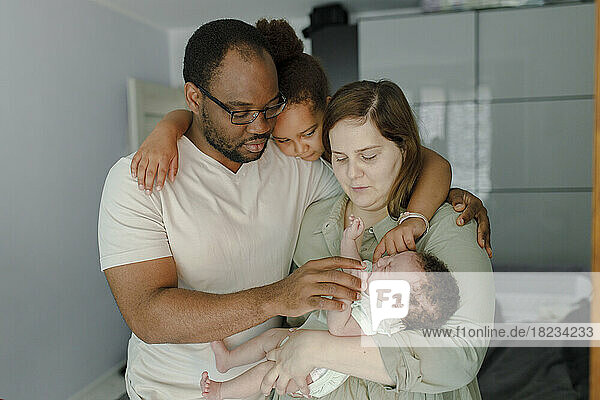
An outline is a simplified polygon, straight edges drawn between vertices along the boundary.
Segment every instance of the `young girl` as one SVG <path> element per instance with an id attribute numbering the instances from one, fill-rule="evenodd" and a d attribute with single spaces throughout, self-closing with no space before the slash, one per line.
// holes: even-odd
<path id="1" fill-rule="evenodd" d="M 315 58 L 303 52 L 303 45 L 291 26 L 284 20 L 268 20 L 262 19 L 257 22 L 257 27 L 272 46 L 277 70 L 280 90 L 287 98 L 287 106 L 278 117 L 271 138 L 284 154 L 310 161 L 331 162 L 323 159 L 322 125 L 325 109 L 329 100 L 327 78 L 321 66 Z M 406 210 L 424 215 L 428 220 L 447 197 L 457 211 L 464 211 L 457 220 L 457 224 L 462 225 L 474 217 L 478 220 L 478 244 L 491 255 L 487 211 L 479 199 L 468 192 L 456 188 L 449 194 L 451 172 L 449 163 L 432 150 L 422 147 L 423 157 L 423 168 L 409 202 Z M 166 115 L 142 144 L 132 160 L 131 173 L 138 181 L 139 188 L 149 194 L 154 187 L 160 191 L 167 177 L 174 181 L 178 165 L 177 141 L 187 130 L 191 122 L 191 112 L 184 110 L 175 110 Z M 425 231 L 424 221 L 414 218 L 405 220 L 399 227 L 387 233 L 375 250 L 374 261 L 378 260 L 384 253 L 391 255 L 407 250 L 415 250 L 415 242 Z"/>
<path id="2" fill-rule="evenodd" d="M 361 299 L 353 303 L 345 302 L 346 306 L 343 311 L 327 311 L 327 324 L 329 332 L 333 335 L 343 337 L 380 334 L 390 335 L 405 329 L 439 328 L 458 310 L 459 300 L 459 291 L 457 283 L 444 263 L 430 254 L 418 252 L 405 252 L 397 255 L 384 257 L 372 266 L 372 273 L 366 279 L 367 285 L 374 276 L 378 279 L 386 279 L 386 273 L 402 273 L 401 278 L 411 283 L 411 289 L 408 313 L 404 319 L 385 319 L 375 331 L 372 327 L 369 294 L 363 293 Z M 217 369 L 221 372 L 226 372 L 233 367 L 252 363 L 264 359 L 268 352 L 285 343 L 288 338 L 289 330 L 274 328 L 229 351 L 223 341 L 212 342 L 211 346 L 215 354 Z M 263 379 L 272 366 L 272 362 L 264 361 L 244 373 L 230 380 L 222 382 L 212 381 L 205 371 L 202 376 L 203 397 L 210 400 L 221 400 L 227 398 L 244 398 L 259 394 Z M 322 397 L 332 392 L 347 379 L 349 375 L 322 368 L 317 368 L 310 373 L 311 379 L 307 382 L 311 397 Z M 360 259 L 357 243 L 364 230 L 364 225 L 361 219 L 350 216 L 350 224 L 344 231 L 340 246 L 341 255 L 350 258 Z M 310 320 L 298 329 L 310 329 L 312 324 Z M 363 261 L 368 265 L 368 269 L 371 273 L 371 262 Z M 357 273 L 348 269 L 347 273 Z M 398 275 L 388 277 L 398 279 Z M 424 272 L 435 272 L 430 275 Z"/>

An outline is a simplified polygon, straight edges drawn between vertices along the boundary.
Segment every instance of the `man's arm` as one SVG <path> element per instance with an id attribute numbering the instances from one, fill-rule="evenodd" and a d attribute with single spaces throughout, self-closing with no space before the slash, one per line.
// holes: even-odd
<path id="1" fill-rule="evenodd" d="M 335 269 L 340 268 L 362 268 L 359 261 L 338 257 L 310 261 L 283 280 L 264 286 L 229 294 L 214 294 L 178 288 L 176 266 L 172 256 L 158 259 L 109 268 L 104 271 L 109 284 L 126 323 L 140 339 L 148 343 L 199 343 L 222 339 L 233 334 L 257 325 L 276 315 L 297 316 L 315 309 L 340 310 L 342 302 L 320 296 L 332 296 L 343 299 L 355 299 L 360 287 L 360 279 Z"/>
<path id="2" fill-rule="evenodd" d="M 282 280 L 269 285 L 229 294 L 214 294 L 178 288 L 177 268 L 171 250 L 163 218 L 162 201 L 157 193 L 147 195 L 137 189 L 137 182 L 130 176 L 128 159 L 123 158 L 114 165 L 107 177 L 100 205 L 98 232 L 100 262 L 124 319 L 139 338 L 149 343 L 197 343 L 221 339 L 256 325 L 276 315 L 295 316 L 317 309 L 340 309 L 343 303 L 320 296 L 333 296 L 344 299 L 354 300 L 360 288 L 360 279 L 336 270 L 338 268 L 362 268 L 359 261 L 339 257 L 310 261 Z"/>

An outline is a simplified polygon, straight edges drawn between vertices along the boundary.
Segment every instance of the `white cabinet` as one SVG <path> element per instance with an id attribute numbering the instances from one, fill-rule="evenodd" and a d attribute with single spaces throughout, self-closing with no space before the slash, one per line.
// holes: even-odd
<path id="1" fill-rule="evenodd" d="M 483 148 L 489 134 L 489 148 L 488 169 L 490 176 L 486 186 L 482 181 L 478 189 L 483 190 L 512 188 L 516 189 L 539 188 L 553 189 L 560 188 L 589 188 L 593 185 L 591 173 L 593 140 L 593 100 L 567 100 L 563 101 L 525 102 L 490 104 L 489 118 L 480 118 L 481 128 L 479 132 L 479 147 Z M 489 127 L 481 126 L 489 123 Z M 487 165 L 479 165 L 483 169 Z"/>
<path id="2" fill-rule="evenodd" d="M 413 106 L 419 125 L 421 141 L 423 145 L 434 150 L 446 158 L 452 164 L 452 186 L 460 187 L 472 191 L 477 191 L 476 170 L 476 138 L 477 132 L 476 127 L 477 107 L 474 101 L 468 102 L 432 103 L 423 103 Z"/>
<path id="3" fill-rule="evenodd" d="M 359 76 L 363 79 L 391 79 L 404 89 L 418 117 L 423 143 L 446 157 L 453 166 L 453 184 L 477 192 L 486 203 L 491 217 L 494 249 L 494 263 L 509 266 L 588 266 L 590 259 L 590 231 L 593 133 L 594 4 L 568 4 L 542 7 L 404 16 L 359 21 Z"/>
<path id="4" fill-rule="evenodd" d="M 568 270 L 569 267 L 589 266 L 591 250 L 591 193 L 490 193 L 486 203 L 490 218 L 492 230 L 491 240 L 494 250 L 493 264 L 505 266 L 542 266 L 554 269 Z"/>
<path id="5" fill-rule="evenodd" d="M 525 9 L 482 11 L 479 16 L 479 78 L 482 98 L 524 98 L 587 95 L 593 95 L 594 41 L 594 3 L 589 4 L 571 5 Z"/>
<path id="6" fill-rule="evenodd" d="M 467 12 L 439 15 L 424 15 L 360 21 L 358 28 L 359 58 L 359 79 L 378 80 L 384 78 L 394 81 L 403 89 L 411 103 L 454 100 L 473 100 L 475 93 L 475 12 Z"/>

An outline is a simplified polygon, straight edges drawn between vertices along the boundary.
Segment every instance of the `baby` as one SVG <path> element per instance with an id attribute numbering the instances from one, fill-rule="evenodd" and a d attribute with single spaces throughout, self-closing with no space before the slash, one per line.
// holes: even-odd
<path id="1" fill-rule="evenodd" d="M 378 333 L 390 335 L 404 329 L 419 329 L 440 327 L 458 310 L 459 294 L 457 283 L 444 264 L 432 255 L 416 252 L 405 252 L 396 255 L 383 257 L 373 265 L 368 261 L 363 261 L 367 266 L 368 275 L 367 284 L 375 276 L 385 272 L 403 273 L 402 278 L 410 283 L 411 289 L 408 314 L 401 320 L 390 319 L 382 321 L 375 332 L 372 328 L 368 293 L 363 293 L 360 300 L 353 302 L 347 302 L 343 311 L 327 311 L 328 330 L 332 335 L 345 336 L 373 335 Z M 273 328 L 229 351 L 223 341 L 212 342 L 211 346 L 215 354 L 217 371 L 226 372 L 233 367 L 252 363 L 264 359 L 268 352 L 284 344 L 287 339 L 290 330 L 283 328 Z M 267 372 L 272 368 L 273 363 L 265 360 L 234 379 L 222 382 L 210 380 L 206 371 L 202 375 L 201 383 L 204 398 L 214 400 L 243 398 L 259 394 L 262 381 Z M 309 382 L 310 396 L 321 397 L 333 391 L 345 381 L 347 375 L 335 371 L 318 368 L 311 372 Z M 340 247 L 341 256 L 361 260 L 356 240 L 360 238 L 364 230 L 362 219 L 351 216 L 348 227 L 344 231 Z M 356 274 L 365 273 L 347 269 L 345 272 Z M 444 274 L 428 274 L 424 272 L 447 272 Z M 308 322 L 297 329 L 303 329 Z M 314 311 L 310 318 L 316 316 Z"/>

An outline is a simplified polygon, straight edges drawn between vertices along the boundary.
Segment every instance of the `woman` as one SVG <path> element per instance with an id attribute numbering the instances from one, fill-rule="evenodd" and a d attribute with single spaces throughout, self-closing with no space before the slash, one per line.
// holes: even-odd
<path id="1" fill-rule="evenodd" d="M 321 132 L 324 112 L 328 101 L 328 83 L 325 73 L 315 58 L 303 52 L 303 45 L 291 26 L 284 20 L 268 20 L 262 19 L 257 22 L 257 27 L 271 44 L 278 73 L 279 89 L 287 97 L 288 103 L 283 112 L 279 115 L 271 138 L 284 154 L 310 161 L 317 161 L 323 156 L 329 161 L 324 150 Z M 487 251 L 490 257 L 492 253 L 489 237 L 489 223 L 486 210 L 479 199 L 467 192 L 455 188 L 448 194 L 451 176 L 449 164 L 436 153 L 423 147 L 423 169 L 407 206 L 409 211 L 421 214 L 430 219 L 436 209 L 447 197 L 461 214 L 457 219 L 457 224 L 464 224 L 474 217 L 479 222 L 477 240 L 479 245 Z M 131 167 L 132 176 L 137 177 L 140 189 L 151 192 L 155 181 L 157 190 L 161 189 L 168 175 L 172 182 L 175 178 L 178 160 L 177 141 L 187 130 L 191 122 L 191 113 L 184 110 L 176 110 L 167 115 L 144 142 L 132 160 Z M 391 255 L 415 247 L 415 241 L 425 232 L 425 223 L 417 219 L 409 219 L 384 236 L 375 250 L 375 261 L 386 252 Z"/>
<path id="2" fill-rule="evenodd" d="M 348 225 L 351 215 L 362 218 L 366 227 L 370 227 L 357 241 L 362 259 L 370 259 L 378 239 L 396 225 L 395 220 L 405 208 L 420 171 L 421 154 L 417 127 L 412 112 L 401 90 L 394 83 L 361 81 L 344 86 L 334 96 L 327 108 L 323 125 L 324 145 L 331 157 L 333 170 L 345 193 L 336 198 L 319 201 L 308 208 L 303 220 L 294 260 L 298 266 L 311 259 L 339 255 L 341 234 Z M 391 336 L 377 335 L 372 337 L 334 337 L 326 331 L 326 313 L 314 311 L 306 322 L 313 330 L 295 330 L 283 346 L 269 353 L 266 358 L 277 363 L 265 377 L 262 388 L 266 394 L 275 386 L 279 395 L 301 388 L 306 391 L 306 377 L 313 368 L 326 368 L 352 375 L 341 387 L 324 398 L 329 399 L 480 399 L 476 377 L 488 343 L 487 339 L 458 337 L 428 338 L 418 331 L 402 331 Z M 458 228 L 454 222 L 456 214 L 448 204 L 444 204 L 434 213 L 429 231 L 417 243 L 417 249 L 433 254 L 446 263 L 457 279 L 461 295 L 459 309 L 446 325 L 449 329 L 474 327 L 493 321 L 494 293 L 489 260 L 471 239 L 475 233 L 474 223 Z M 488 274 L 457 274 L 457 272 L 488 272 Z"/>

